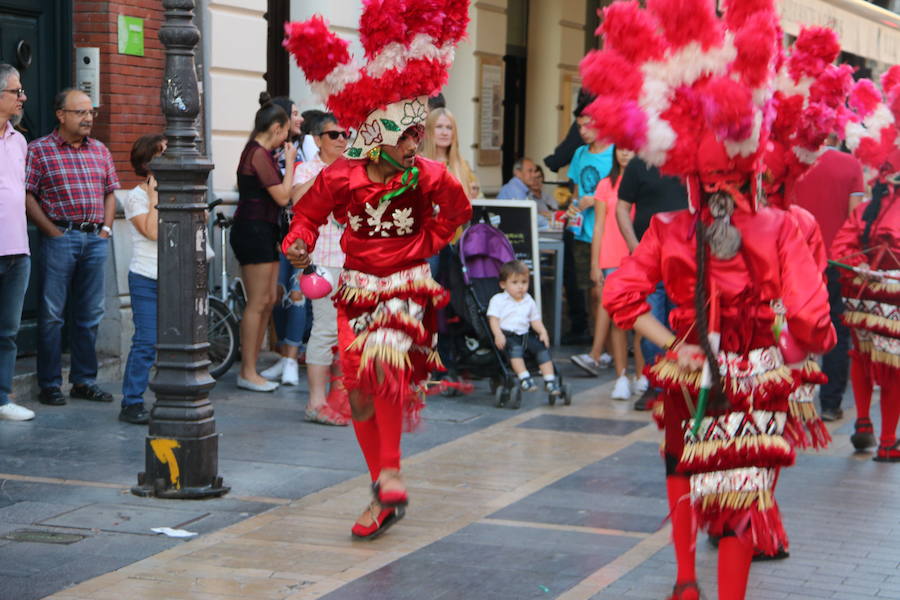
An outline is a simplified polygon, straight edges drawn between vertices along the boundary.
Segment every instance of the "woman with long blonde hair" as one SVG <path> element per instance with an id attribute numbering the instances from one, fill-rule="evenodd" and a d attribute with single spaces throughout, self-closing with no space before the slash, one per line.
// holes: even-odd
<path id="1" fill-rule="evenodd" d="M 480 186 L 468 163 L 460 156 L 458 137 L 458 131 L 456 119 L 448 109 L 442 107 L 431 110 L 425 122 L 425 135 L 421 155 L 427 158 L 445 163 L 449 172 L 462 184 L 470 199 L 479 196 Z"/>

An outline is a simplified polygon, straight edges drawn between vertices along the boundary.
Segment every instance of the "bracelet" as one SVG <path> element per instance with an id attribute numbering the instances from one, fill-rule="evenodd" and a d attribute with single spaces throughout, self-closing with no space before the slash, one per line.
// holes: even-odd
<path id="1" fill-rule="evenodd" d="M 113 233 L 113 231 L 110 227 L 106 225 L 102 225 L 101 227 L 101 231 L 105 232 L 111 237 Z"/>
<path id="2" fill-rule="evenodd" d="M 670 350 L 677 340 L 677 337 L 673 335 L 669 341 L 665 343 L 662 347 L 662 349 L 666 351 Z"/>

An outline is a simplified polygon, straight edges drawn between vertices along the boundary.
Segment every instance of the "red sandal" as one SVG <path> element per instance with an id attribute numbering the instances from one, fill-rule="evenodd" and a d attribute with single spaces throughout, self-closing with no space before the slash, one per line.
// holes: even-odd
<path id="1" fill-rule="evenodd" d="M 670 596 L 668 600 L 700 600 L 700 591 L 696 581 L 690 581 L 677 584 L 674 586 L 672 595 Z"/>
<path id="2" fill-rule="evenodd" d="M 879 445 L 876 455 L 873 459 L 874 461 L 879 462 L 893 463 L 900 462 L 900 441 L 896 441 L 893 445 L 888 447 Z"/>
<path id="3" fill-rule="evenodd" d="M 378 537 L 406 515 L 403 507 L 381 507 L 377 502 L 373 501 L 369 506 L 370 514 L 373 520 L 372 524 L 365 526 L 358 523 L 354 524 L 351 530 L 351 534 L 354 538 L 364 540 L 372 540 Z"/>
<path id="4" fill-rule="evenodd" d="M 856 419 L 854 426 L 854 434 L 852 434 L 850 440 L 855 449 L 859 451 L 865 450 L 874 446 L 877 444 L 872 423 L 870 419 L 866 418 Z"/>
<path id="5" fill-rule="evenodd" d="M 404 507 L 408 505 L 408 495 L 405 489 L 385 491 L 382 490 L 381 485 L 379 481 L 374 481 L 372 485 L 373 494 L 378 503 L 387 507 Z"/>

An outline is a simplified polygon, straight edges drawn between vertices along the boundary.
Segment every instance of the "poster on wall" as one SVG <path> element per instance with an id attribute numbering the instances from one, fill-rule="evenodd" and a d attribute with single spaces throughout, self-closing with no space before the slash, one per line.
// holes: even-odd
<path id="1" fill-rule="evenodd" d="M 502 59 L 491 57 L 482 57 L 480 64 L 480 86 L 479 103 L 480 107 L 478 140 L 478 164 L 484 166 L 499 165 L 501 160 L 502 128 L 503 110 L 502 106 L 503 98 L 503 72 Z"/>
<path id="2" fill-rule="evenodd" d="M 527 200 L 472 199 L 473 222 L 481 222 L 484 217 L 487 223 L 503 232 L 510 241 L 517 259 L 523 261 L 528 267 L 532 275 L 529 288 L 529 292 L 534 298 L 540 312 L 541 309 L 540 264 L 540 256 L 537 226 L 537 209 L 535 201 Z"/>

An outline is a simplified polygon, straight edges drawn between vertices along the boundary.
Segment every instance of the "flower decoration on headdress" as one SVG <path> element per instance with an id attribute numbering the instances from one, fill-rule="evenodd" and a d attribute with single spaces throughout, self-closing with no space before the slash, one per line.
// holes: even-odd
<path id="1" fill-rule="evenodd" d="M 383 144 L 395 144 L 406 128 L 398 125 L 406 117 L 407 126 L 423 123 L 425 118 L 425 99 L 438 93 L 447 81 L 456 46 L 467 32 L 469 0 L 364 0 L 359 26 L 360 40 L 365 53 L 365 64 L 355 63 L 348 50 L 348 43 L 329 30 L 326 22 L 318 15 L 307 21 L 287 23 L 285 45 L 305 73 L 313 90 L 346 128 L 359 128 L 361 124 L 377 120 L 383 123 Z M 350 157 L 364 156 L 370 148 L 359 136 L 347 152 Z M 415 100 L 421 108 L 406 116 L 401 103 Z"/>
<path id="2" fill-rule="evenodd" d="M 870 174 L 874 174 L 874 178 L 880 178 L 900 171 L 900 146 L 898 142 L 897 127 L 900 114 L 900 66 L 894 65 L 881 78 L 883 97 L 871 80 L 861 78 L 853 87 L 848 103 L 854 114 L 845 129 L 845 140 L 848 147 Z"/>
<path id="3" fill-rule="evenodd" d="M 773 0 L 724 0 L 724 18 L 716 17 L 715 0 L 647 0 L 645 10 L 634 0 L 613 3 L 602 11 L 602 23 L 596 32 L 603 36 L 603 49 L 590 52 L 580 65 L 584 86 L 598 97 L 586 110 L 600 136 L 622 147 L 633 149 L 645 162 L 659 167 L 662 173 L 707 182 L 726 172 L 726 177 L 747 176 L 758 171 L 767 136 L 773 74 L 779 45 L 778 19 Z M 710 148 L 712 139 L 719 148 Z"/>

